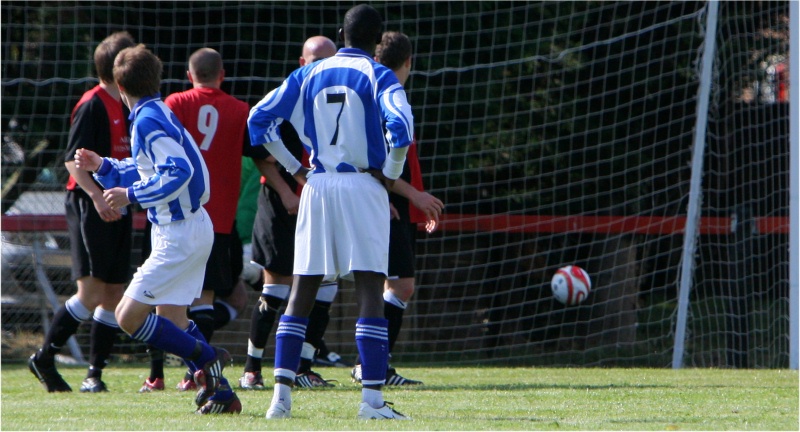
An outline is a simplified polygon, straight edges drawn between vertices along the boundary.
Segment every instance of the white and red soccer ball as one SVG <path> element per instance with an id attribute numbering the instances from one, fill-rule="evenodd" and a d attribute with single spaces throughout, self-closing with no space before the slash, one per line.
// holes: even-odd
<path id="1" fill-rule="evenodd" d="M 578 266 L 570 265 L 558 269 L 551 279 L 551 287 L 553 295 L 557 301 L 568 306 L 577 305 L 584 301 L 591 291 L 591 281 L 587 272 Z"/>

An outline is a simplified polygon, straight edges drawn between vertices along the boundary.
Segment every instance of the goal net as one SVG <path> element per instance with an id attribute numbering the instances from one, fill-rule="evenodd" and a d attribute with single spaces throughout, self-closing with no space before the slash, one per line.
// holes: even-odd
<path id="1" fill-rule="evenodd" d="M 374 4 L 385 18 L 385 28 L 409 34 L 414 48 L 411 77 L 405 86 L 413 109 L 425 187 L 447 205 L 439 231 L 418 236 L 416 292 L 408 308 L 392 362 L 531 365 L 673 366 L 677 338 L 683 366 L 782 367 L 789 366 L 789 230 L 789 184 L 790 168 L 789 109 L 789 2 L 721 2 L 713 9 L 705 2 L 383 2 Z M 164 61 L 162 96 L 187 89 L 186 62 L 192 51 L 208 45 L 222 53 L 227 76 L 222 89 L 253 105 L 297 67 L 303 40 L 318 33 L 334 39 L 350 2 L 62 2 L 46 3 L 2 2 L 2 91 L 3 331 L 41 333 L 52 301 L 42 294 L 47 283 L 60 303 L 72 292 L 61 202 L 66 173 L 63 164 L 71 110 L 83 92 L 96 84 L 91 57 L 96 44 L 113 31 L 126 30 Z M 340 291 L 326 337 L 329 347 L 345 357 L 354 357 L 355 295 Z M 549 281 L 557 269 L 570 264 L 585 268 L 592 280 L 592 292 L 580 306 L 565 306 L 553 299 Z M 246 352 L 249 311 L 259 293 L 252 291 L 248 310 L 215 337 L 238 357 Z M 141 347 L 130 342 L 122 348 L 141 354 Z"/>

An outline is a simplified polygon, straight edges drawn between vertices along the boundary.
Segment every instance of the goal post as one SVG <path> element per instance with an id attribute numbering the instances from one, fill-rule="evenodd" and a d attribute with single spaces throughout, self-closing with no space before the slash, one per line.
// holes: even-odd
<path id="1" fill-rule="evenodd" d="M 678 300 L 677 319 L 675 327 L 675 341 L 673 352 L 672 368 L 678 369 L 683 366 L 683 361 L 686 333 L 687 318 L 689 303 L 689 294 L 692 288 L 697 240 L 697 227 L 699 223 L 702 191 L 702 183 L 703 163 L 706 146 L 708 115 L 711 94 L 712 74 L 715 53 L 718 12 L 718 2 L 708 2 L 708 8 L 706 14 L 705 34 L 699 78 L 699 87 L 697 104 L 696 121 L 691 162 L 691 176 L 689 184 L 689 200 L 687 212 L 687 222 L 685 226 L 678 293 Z"/>
<path id="2" fill-rule="evenodd" d="M 790 224 L 792 228 L 790 235 L 789 305 L 790 309 L 789 334 L 789 360 L 790 368 L 797 370 L 800 359 L 800 350 L 798 346 L 800 342 L 800 332 L 798 328 L 800 321 L 800 209 L 800 120 L 800 85 L 793 85 L 790 89 L 790 113 L 794 120 L 790 124 L 790 177 Z M 797 72 L 792 76 L 797 77 L 800 70 L 800 7 L 797 2 L 790 2 L 790 64 L 789 69 Z"/>
<path id="3" fill-rule="evenodd" d="M 374 4 L 385 19 L 385 29 L 408 33 L 413 46 L 412 72 L 405 86 L 413 112 L 424 185 L 447 205 L 438 232 L 418 234 L 416 285 L 392 359 L 393 364 L 499 364 L 510 365 L 797 368 L 798 246 L 797 40 L 797 5 L 792 1 L 694 2 L 411 2 L 391 1 Z M 112 31 L 127 30 L 164 62 L 161 96 L 190 88 L 185 75 L 188 56 L 205 45 L 221 52 L 226 73 L 223 90 L 253 106 L 297 67 L 303 40 L 320 34 L 334 39 L 351 2 L 194 2 L 187 4 L 171 2 L 2 2 L 2 128 L 3 335 L 31 332 L 40 338 L 42 313 L 50 313 L 27 258 L 34 236 L 63 256 L 69 245 L 64 231 L 62 197 L 67 174 L 63 164 L 72 107 L 98 80 L 93 76 L 92 51 Z M 325 339 L 331 349 L 346 357 L 354 357 L 355 295 L 343 289 L 336 299 Z M 566 265 L 579 265 L 591 275 L 594 289 L 583 303 L 568 308 L 554 300 L 548 284 L 555 270 Z M 250 309 L 214 336 L 240 360 L 246 351 Z M 64 261 L 43 268 L 61 302 L 74 290 Z M 124 352 L 144 356 L 143 346 L 129 344 Z M 248 308 L 255 304 L 260 290 L 252 290 Z M 272 356 L 273 336 L 264 354 Z"/>

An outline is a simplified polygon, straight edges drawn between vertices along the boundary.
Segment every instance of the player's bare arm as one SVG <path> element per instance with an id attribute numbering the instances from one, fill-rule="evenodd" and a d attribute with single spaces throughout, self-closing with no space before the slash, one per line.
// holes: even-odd
<path id="1" fill-rule="evenodd" d="M 265 177 L 267 186 L 277 192 L 281 199 L 282 204 L 290 215 L 296 215 L 299 207 L 299 198 L 297 195 L 285 181 L 281 175 L 275 158 L 271 156 L 265 159 L 254 159 L 255 164 L 261 174 Z"/>
<path id="2" fill-rule="evenodd" d="M 78 163 L 74 160 L 65 162 L 65 167 L 79 185 L 91 199 L 97 212 L 103 221 L 108 222 L 116 221 L 121 219 L 122 215 L 120 211 L 113 209 L 107 204 L 103 198 L 103 191 L 93 180 L 90 173 L 83 169 L 79 168 Z"/>
<path id="3" fill-rule="evenodd" d="M 425 213 L 427 219 L 426 226 L 426 230 L 429 234 L 438 228 L 439 218 L 444 209 L 444 205 L 442 201 L 434 196 L 426 192 L 417 190 L 411 184 L 401 179 L 397 179 L 391 191 L 406 198 L 416 207 Z"/>

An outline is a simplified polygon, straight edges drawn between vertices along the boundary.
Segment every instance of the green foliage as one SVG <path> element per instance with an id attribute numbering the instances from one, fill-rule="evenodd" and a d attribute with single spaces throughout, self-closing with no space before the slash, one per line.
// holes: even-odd
<path id="1" fill-rule="evenodd" d="M 2 430 L 401 430 L 798 430 L 798 371 L 776 370 L 729 370 L 485 368 L 450 368 L 402 367 L 403 374 L 425 381 L 424 387 L 409 389 L 385 389 L 385 398 L 396 403 L 394 408 L 414 419 L 407 422 L 357 421 L 355 416 L 360 399 L 358 387 L 350 383 L 347 369 L 321 368 L 324 377 L 339 379 L 339 384 L 333 389 L 299 390 L 294 392 L 293 419 L 269 422 L 264 417 L 272 392 L 238 392 L 243 404 L 241 415 L 199 416 L 193 414 L 192 394 L 177 392 L 173 387 L 184 371 L 180 368 L 167 368 L 167 391 L 148 394 L 136 393 L 147 371 L 146 366 L 120 366 L 113 363 L 103 375 L 112 392 L 100 394 L 46 394 L 24 366 L 2 365 Z M 84 376 L 85 369 L 61 366 L 65 377 L 75 388 Z"/>

